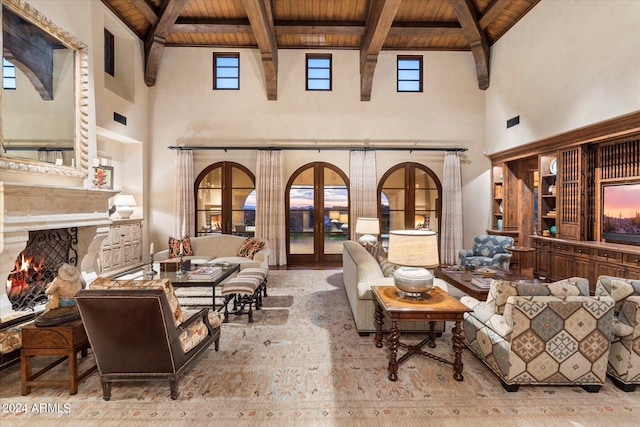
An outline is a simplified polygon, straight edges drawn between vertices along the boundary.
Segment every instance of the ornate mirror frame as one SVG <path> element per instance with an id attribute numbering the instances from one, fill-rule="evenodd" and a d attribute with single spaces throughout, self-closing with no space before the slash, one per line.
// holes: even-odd
<path id="1" fill-rule="evenodd" d="M 71 178 L 85 179 L 88 175 L 89 107 L 89 76 L 88 53 L 87 45 L 58 26 L 37 10 L 23 0 L 1 0 L 2 5 L 16 14 L 31 22 L 56 38 L 70 49 L 75 52 L 74 73 L 75 104 L 74 109 L 75 118 L 74 153 L 75 166 L 61 166 L 39 161 L 5 156 L 4 152 L 0 152 L 0 171 L 16 171 L 40 174 L 54 175 Z M 0 109 L 0 140 L 5 140 L 2 131 L 2 113 Z M 0 105 L 2 102 L 2 93 L 0 89 Z M 0 8 L 0 19 L 2 19 L 2 8 Z M 0 35 L 0 44 L 2 44 L 2 35 Z"/>

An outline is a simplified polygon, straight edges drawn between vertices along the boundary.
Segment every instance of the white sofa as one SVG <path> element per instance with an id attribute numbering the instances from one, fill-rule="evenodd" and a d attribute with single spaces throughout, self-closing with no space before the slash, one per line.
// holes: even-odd
<path id="1" fill-rule="evenodd" d="M 376 327 L 374 316 L 375 310 L 375 302 L 371 287 L 373 286 L 394 285 L 394 277 L 384 277 L 382 270 L 377 260 L 364 248 L 359 243 L 352 241 L 345 241 L 343 245 L 343 281 L 348 300 L 351 307 L 357 330 L 361 336 L 366 336 L 375 331 Z M 416 331 L 423 332 L 429 330 L 429 321 L 408 322 L 402 321 L 397 323 L 399 330 L 405 332 Z M 446 291 L 448 285 L 442 280 L 434 277 L 434 285 Z M 436 331 L 441 332 L 445 329 L 443 322 L 437 322 Z M 387 328 L 391 325 L 387 318 L 383 326 Z"/>
<path id="2" fill-rule="evenodd" d="M 240 269 L 260 267 L 268 269 L 270 250 L 268 246 L 268 241 L 261 239 L 256 240 L 265 242 L 265 246 L 261 250 L 254 254 L 253 259 L 238 256 L 238 250 L 246 239 L 246 237 L 227 234 L 214 234 L 210 235 L 190 238 L 193 255 L 183 257 L 184 260 L 203 260 L 209 263 L 220 263 L 224 262 L 233 263 L 240 263 Z M 169 259 L 169 249 L 154 254 L 154 261 L 161 261 Z"/>

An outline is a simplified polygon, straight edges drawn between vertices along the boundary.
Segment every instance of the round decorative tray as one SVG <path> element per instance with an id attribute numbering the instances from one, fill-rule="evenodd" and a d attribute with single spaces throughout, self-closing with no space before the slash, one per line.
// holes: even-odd
<path id="1" fill-rule="evenodd" d="M 491 277 L 497 273 L 497 270 L 489 268 L 483 267 L 476 269 L 476 272 L 480 273 L 482 276 L 487 278 Z"/>

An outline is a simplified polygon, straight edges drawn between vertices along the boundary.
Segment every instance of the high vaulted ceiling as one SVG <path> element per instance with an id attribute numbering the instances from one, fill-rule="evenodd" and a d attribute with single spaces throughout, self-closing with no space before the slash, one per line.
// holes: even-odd
<path id="1" fill-rule="evenodd" d="M 277 100 L 278 49 L 358 49 L 360 53 L 361 100 L 369 101 L 378 54 L 383 49 L 406 51 L 446 50 L 451 51 L 470 51 L 475 61 L 479 89 L 488 89 L 490 80 L 490 47 L 541 0 L 101 0 L 145 42 L 145 81 L 148 86 L 154 86 L 164 46 L 202 46 L 236 48 L 255 48 L 260 49 L 268 99 Z"/>

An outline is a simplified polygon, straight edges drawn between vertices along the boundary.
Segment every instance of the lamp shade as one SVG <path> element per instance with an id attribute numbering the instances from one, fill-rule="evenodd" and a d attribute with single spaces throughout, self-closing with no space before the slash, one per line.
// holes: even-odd
<path id="1" fill-rule="evenodd" d="M 118 194 L 120 195 L 116 195 L 114 204 L 117 206 L 135 206 L 136 202 L 133 196 L 124 194 Z"/>
<path id="2" fill-rule="evenodd" d="M 421 230 L 391 230 L 389 237 L 389 242 L 388 261 L 402 266 L 419 267 L 426 267 L 431 268 L 439 265 L 439 257 L 437 233 L 433 231 Z"/>
<path id="3" fill-rule="evenodd" d="M 362 217 L 357 219 L 355 232 L 358 234 L 367 234 L 376 235 L 380 234 L 379 228 L 379 222 L 377 218 L 366 218 Z"/>

